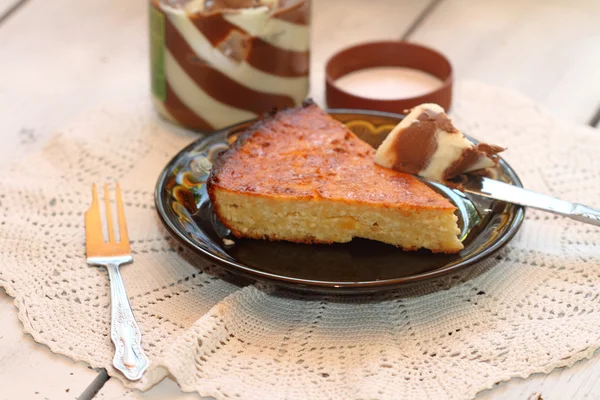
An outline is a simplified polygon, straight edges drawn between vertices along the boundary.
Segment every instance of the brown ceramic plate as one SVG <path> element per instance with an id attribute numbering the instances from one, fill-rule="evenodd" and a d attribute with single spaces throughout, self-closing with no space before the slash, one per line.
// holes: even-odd
<path id="1" fill-rule="evenodd" d="M 155 191 L 155 200 L 158 213 L 169 232 L 179 241 L 197 253 L 236 274 L 258 280 L 309 291 L 336 293 L 371 292 L 396 288 L 404 284 L 439 276 L 473 264 L 489 256 L 504 245 L 515 235 L 524 218 L 524 209 L 516 205 L 481 198 L 469 197 L 440 185 L 433 187 L 458 207 L 459 224 L 464 248 L 460 253 L 452 255 L 435 254 L 425 250 L 409 252 L 375 241 L 355 239 L 351 243 L 327 245 L 312 245 L 234 238 L 217 219 L 205 189 L 205 183 L 216 155 L 228 147 L 228 139 L 252 123 L 247 122 L 220 131 L 198 140 L 185 148 L 170 161 L 160 176 Z M 377 146 L 395 125 L 402 119 L 401 115 L 369 111 L 345 110 L 329 110 L 331 115 L 347 125 L 354 133 L 373 146 Z M 522 186 L 518 177 L 507 163 L 501 159 L 499 167 L 499 179 L 517 186 Z"/>

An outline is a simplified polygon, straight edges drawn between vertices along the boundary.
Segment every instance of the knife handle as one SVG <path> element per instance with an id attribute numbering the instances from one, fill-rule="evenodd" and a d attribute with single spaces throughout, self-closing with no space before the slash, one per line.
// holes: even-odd
<path id="1" fill-rule="evenodd" d="M 600 210 L 581 204 L 574 204 L 573 212 L 568 216 L 575 220 L 593 225 L 600 226 Z"/>

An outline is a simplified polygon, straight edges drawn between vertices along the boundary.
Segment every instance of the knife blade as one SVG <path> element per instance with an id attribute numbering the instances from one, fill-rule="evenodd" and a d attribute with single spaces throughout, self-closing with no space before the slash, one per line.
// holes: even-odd
<path id="1" fill-rule="evenodd" d="M 463 192 L 533 208 L 568 217 L 575 220 L 593 225 L 600 226 L 600 210 L 578 203 L 573 203 L 550 196 L 532 191 L 489 178 L 476 176 L 470 176 L 468 182 L 461 188 Z"/>

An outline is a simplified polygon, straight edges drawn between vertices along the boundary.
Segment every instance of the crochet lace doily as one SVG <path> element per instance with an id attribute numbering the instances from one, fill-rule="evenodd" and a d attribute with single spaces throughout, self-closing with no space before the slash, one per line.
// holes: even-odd
<path id="1" fill-rule="evenodd" d="M 0 174 L 0 284 L 13 296 L 25 331 L 55 352 L 106 370 L 120 380 L 122 376 L 110 366 L 114 349 L 109 336 L 110 307 L 109 284 L 106 270 L 86 265 L 83 215 L 90 202 L 92 182 L 121 181 L 135 262 L 121 269 L 134 312 L 143 333 L 143 345 L 151 360 L 151 367 L 142 380 L 125 384 L 145 391 L 170 373 L 183 389 L 220 398 L 262 399 L 306 398 L 315 399 L 396 399 L 400 393 L 407 399 L 440 398 L 467 399 L 500 381 L 551 370 L 590 356 L 600 345 L 600 229 L 530 209 L 519 233 L 510 244 L 487 260 L 463 272 L 397 292 L 380 295 L 341 298 L 273 292 L 271 288 L 258 285 L 243 286 L 224 277 L 218 269 L 182 248 L 163 228 L 154 210 L 153 191 L 156 178 L 167 161 L 195 136 L 158 121 L 148 101 L 108 106 L 82 117 L 51 138 L 44 149 L 31 155 Z M 600 132 L 565 122 L 538 108 L 534 102 L 512 91 L 466 82 L 457 87 L 452 115 L 457 126 L 475 138 L 508 147 L 504 157 L 517 170 L 526 188 L 600 207 Z"/>

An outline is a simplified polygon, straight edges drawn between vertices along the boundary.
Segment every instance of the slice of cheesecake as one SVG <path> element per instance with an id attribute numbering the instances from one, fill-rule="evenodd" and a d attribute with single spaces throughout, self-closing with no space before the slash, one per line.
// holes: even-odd
<path id="1" fill-rule="evenodd" d="M 376 240 L 410 250 L 425 248 L 435 252 L 454 253 L 464 248 L 457 237 L 459 233 L 455 208 L 449 201 L 412 176 L 382 167 L 373 162 L 375 150 L 314 104 L 307 104 L 302 107 L 279 112 L 256 123 L 245 131 L 216 161 L 207 184 L 207 189 L 217 216 L 237 237 L 311 243 L 349 242 L 355 237 Z"/>

